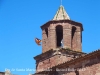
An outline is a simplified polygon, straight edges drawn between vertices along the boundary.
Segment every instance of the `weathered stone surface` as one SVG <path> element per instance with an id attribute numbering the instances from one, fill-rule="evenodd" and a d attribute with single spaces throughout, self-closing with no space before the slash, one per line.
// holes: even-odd
<path id="1" fill-rule="evenodd" d="M 96 51 L 92 53 L 88 54 L 86 54 L 82 53 L 82 33 L 83 29 L 82 24 L 74 21 L 71 21 L 66 13 L 62 14 L 61 15 L 63 7 L 60 7 L 59 11 L 55 16 L 53 20 L 48 22 L 42 26 L 41 25 L 42 31 L 42 53 L 41 55 L 36 57 L 37 66 L 36 67 L 36 74 L 38 74 L 42 75 L 43 72 L 44 74 L 45 75 L 100 75 L 100 51 Z M 60 38 L 60 41 L 63 40 L 63 46 L 62 46 L 59 47 L 58 43 Z M 56 71 L 55 70 L 56 68 L 61 69 L 66 69 L 66 71 Z M 55 71 L 49 71 L 47 73 L 46 71 L 47 69 L 51 69 Z M 52 50 L 50 49 L 54 50 L 49 53 L 48 51 Z M 57 32 L 57 26 L 61 26 L 59 27 Z M 47 30 L 47 31 L 45 30 L 46 28 Z M 59 36 L 59 37 L 56 36 L 60 35 Z M 64 16 L 65 14 L 65 18 Z M 58 35 L 57 33 L 58 31 Z M 59 44 L 61 45 L 61 43 Z M 60 29 L 61 28 L 63 29 Z M 62 32 L 64 33 L 61 33 Z M 62 50 L 59 50 L 60 49 Z"/>

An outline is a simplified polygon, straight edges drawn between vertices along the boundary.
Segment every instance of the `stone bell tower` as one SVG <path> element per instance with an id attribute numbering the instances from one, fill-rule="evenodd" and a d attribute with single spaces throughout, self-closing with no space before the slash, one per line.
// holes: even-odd
<path id="1" fill-rule="evenodd" d="M 42 46 L 43 50 L 42 48 L 43 53 L 51 49 L 56 49 L 60 47 L 72 49 L 72 50 L 81 52 L 82 50 L 81 44 L 82 42 L 82 33 L 83 27 L 82 29 L 82 24 L 71 20 L 70 19 L 63 6 L 61 5 L 58 10 L 56 14 L 53 19 L 53 20 L 50 21 L 41 26 L 42 30 Z M 62 44 L 61 42 L 62 40 Z M 62 45 L 63 43 L 63 47 Z"/>
<path id="2" fill-rule="evenodd" d="M 56 14 L 53 19 L 54 20 L 48 21 L 48 22 L 41 26 L 42 32 L 42 52 L 39 56 L 38 54 L 36 57 L 33 58 L 36 60 L 36 74 L 38 73 L 43 74 L 40 72 L 45 72 L 46 69 L 49 69 L 53 67 L 66 61 L 68 61 L 72 59 L 76 58 L 82 55 L 83 55 L 85 54 L 81 52 L 82 50 L 81 44 L 82 42 L 82 33 L 83 29 L 82 24 L 71 20 L 67 13 L 66 12 L 63 6 L 61 4 Z M 52 74 L 50 74 L 50 72 L 48 73 L 51 75 L 52 75 L 56 73 L 57 72 L 52 72 Z"/>

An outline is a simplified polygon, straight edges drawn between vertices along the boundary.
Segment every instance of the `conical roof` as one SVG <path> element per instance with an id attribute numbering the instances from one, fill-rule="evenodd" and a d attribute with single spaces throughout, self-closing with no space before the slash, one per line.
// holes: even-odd
<path id="1" fill-rule="evenodd" d="M 70 18 L 62 5 L 61 4 L 56 14 L 53 19 L 54 20 L 70 20 Z"/>

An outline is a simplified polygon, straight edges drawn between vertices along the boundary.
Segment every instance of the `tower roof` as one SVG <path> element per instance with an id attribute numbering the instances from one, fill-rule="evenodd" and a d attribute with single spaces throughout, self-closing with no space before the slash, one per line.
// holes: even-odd
<path id="1" fill-rule="evenodd" d="M 64 6 L 60 5 L 60 6 L 56 14 L 53 19 L 54 20 L 70 20 L 70 18 L 66 12 L 64 8 Z"/>

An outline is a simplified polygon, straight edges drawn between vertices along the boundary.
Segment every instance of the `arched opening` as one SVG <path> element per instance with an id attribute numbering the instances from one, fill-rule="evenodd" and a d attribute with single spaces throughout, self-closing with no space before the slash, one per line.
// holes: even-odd
<path id="1" fill-rule="evenodd" d="M 76 27 L 73 26 L 72 29 L 72 34 L 71 38 L 72 42 L 71 40 L 71 45 L 72 49 L 73 49 L 75 42 L 74 44 L 75 40 L 75 37 Z"/>
<path id="2" fill-rule="evenodd" d="M 77 75 L 79 75 L 79 70 L 78 72 L 76 68 L 75 73 Z"/>
<path id="3" fill-rule="evenodd" d="M 48 38 L 48 28 L 45 29 L 46 35 Z"/>
<path id="4" fill-rule="evenodd" d="M 56 35 L 57 43 L 57 47 L 61 47 L 62 45 L 61 40 L 62 42 L 63 36 L 63 27 L 61 25 L 57 25 L 59 26 L 56 26 Z"/>

